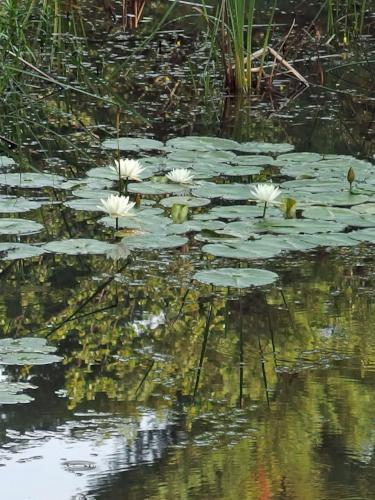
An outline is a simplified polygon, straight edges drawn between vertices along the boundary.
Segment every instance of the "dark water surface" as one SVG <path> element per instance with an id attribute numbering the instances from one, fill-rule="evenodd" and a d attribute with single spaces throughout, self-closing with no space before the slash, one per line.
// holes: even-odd
<path id="1" fill-rule="evenodd" d="M 192 270 L 206 267 L 208 256 L 199 252 L 200 244 L 191 237 L 186 249 L 132 252 L 130 264 L 110 257 L 48 254 L 38 258 L 1 262 L 0 317 L 3 337 L 42 336 L 57 347 L 63 362 L 44 366 L 0 366 L 0 381 L 29 381 L 38 388 L 26 392 L 36 399 L 27 404 L 0 406 L 0 497 L 5 500 L 231 499 L 366 500 L 375 499 L 375 246 L 365 243 L 354 247 L 289 253 L 267 261 L 267 268 L 280 274 L 279 285 L 258 290 L 217 289 L 191 282 Z M 135 67 L 121 66 L 136 45 L 146 37 L 150 9 L 139 31 L 123 34 L 120 25 L 109 31 L 110 22 L 87 7 L 89 41 L 75 66 L 65 53 L 60 57 L 67 81 L 84 89 L 83 80 L 93 93 L 122 99 L 120 135 L 145 136 L 163 141 L 175 136 L 194 135 L 220 136 L 242 141 L 290 142 L 299 151 L 346 154 L 373 161 L 375 127 L 374 38 L 370 28 L 348 48 L 341 45 L 321 48 L 324 82 L 313 49 L 301 50 L 297 58 L 307 57 L 307 64 L 295 63 L 314 85 L 294 99 L 294 85 L 285 76 L 275 83 L 275 94 L 265 89 L 263 97 L 225 98 L 220 91 L 220 77 L 214 72 L 207 92 L 201 80 L 207 57 L 207 44 L 197 22 L 173 21 L 138 54 Z M 16 163 L 31 170 L 50 171 L 70 177 L 83 175 L 89 168 L 106 165 L 113 154 L 101 148 L 101 140 L 116 136 L 117 107 L 86 95 L 35 86 L 22 99 L 10 90 L 1 107 L 3 133 L 23 146 L 13 153 Z M 40 191 L 2 187 L 1 193 L 40 198 L 45 205 L 26 217 L 45 224 L 45 233 L 32 241 L 85 237 L 111 240 L 113 232 L 97 224 L 98 213 L 72 210 L 61 205 L 62 193 L 48 188 Z M 288 25 L 295 3 L 287 1 L 277 21 Z M 309 10 L 299 9 L 301 27 L 311 20 Z M 169 95 L 177 80 L 182 82 L 175 99 Z M 190 7 L 181 6 L 178 15 L 190 14 Z M 32 98 L 42 91 L 43 98 L 36 104 Z M 158 5 L 158 17 L 166 7 Z M 265 262 L 251 262 L 253 268 Z M 234 265 L 223 259 L 222 266 Z"/>

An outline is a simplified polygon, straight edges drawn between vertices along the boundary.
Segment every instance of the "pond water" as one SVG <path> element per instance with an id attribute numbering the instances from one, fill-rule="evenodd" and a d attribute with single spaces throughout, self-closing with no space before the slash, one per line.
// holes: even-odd
<path id="1" fill-rule="evenodd" d="M 192 7 L 182 3 L 148 43 L 140 46 L 167 8 L 161 1 L 148 8 L 138 31 L 125 31 L 87 3 L 82 6 L 86 40 L 79 31 L 61 38 L 51 67 L 42 69 L 76 90 L 29 77 L 24 83 L 7 85 L 1 107 L 2 134 L 17 144 L 15 148 L 2 144 L 0 182 L 0 268 L 2 284 L 0 292 L 0 478 L 2 498 L 9 500 L 228 499 L 374 499 L 375 431 L 375 240 L 374 83 L 375 39 L 370 21 L 364 34 L 350 43 L 300 47 L 302 28 L 310 23 L 317 10 L 289 1 L 279 3 L 277 36 L 281 38 L 295 10 L 300 28 L 294 37 L 296 66 L 312 84 L 302 94 L 285 74 L 260 95 L 230 97 L 223 95 L 220 75 L 213 69 L 208 88 L 201 78 L 207 61 L 208 47 L 201 18 L 191 17 Z M 97 209 L 101 199 L 120 188 L 111 166 L 117 156 L 139 159 L 145 168 L 141 182 L 129 182 L 129 194 L 140 203 L 133 217 L 120 218 L 117 232 L 114 221 Z M 277 207 L 269 206 L 262 220 L 263 205 L 251 201 L 251 184 L 271 181 L 281 186 L 282 196 L 297 199 L 297 218 L 285 219 Z M 188 168 L 195 176 L 188 185 L 167 182 L 165 174 L 173 168 Z M 352 190 L 348 187 L 347 172 L 351 166 L 356 174 Z M 247 268 L 267 271 L 264 275 L 246 274 Z"/>

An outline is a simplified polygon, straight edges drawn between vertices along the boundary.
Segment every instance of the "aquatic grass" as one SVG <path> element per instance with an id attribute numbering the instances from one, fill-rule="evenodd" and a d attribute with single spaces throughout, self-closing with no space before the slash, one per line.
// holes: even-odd
<path id="1" fill-rule="evenodd" d="M 370 7 L 370 2 L 367 0 L 347 0 L 344 2 L 340 2 L 333 0 L 325 0 L 325 8 L 327 31 L 332 35 L 344 29 L 344 42 L 348 43 L 349 36 L 351 33 L 357 35 L 363 32 L 365 17 L 367 11 Z"/>
<path id="2" fill-rule="evenodd" d="M 255 72 L 252 68 L 253 39 L 256 11 L 256 0 L 221 0 L 213 16 L 208 15 L 206 0 L 202 0 L 202 11 L 206 20 L 212 43 L 211 58 L 214 51 L 221 53 L 222 66 L 225 77 L 225 86 L 228 92 L 251 93 L 253 85 L 253 74 L 258 73 L 258 83 L 263 71 L 264 54 L 262 57 L 260 66 Z M 263 50 L 267 45 L 272 29 L 274 12 L 278 1 L 274 0 L 271 11 L 268 17 L 266 35 L 263 42 Z"/>

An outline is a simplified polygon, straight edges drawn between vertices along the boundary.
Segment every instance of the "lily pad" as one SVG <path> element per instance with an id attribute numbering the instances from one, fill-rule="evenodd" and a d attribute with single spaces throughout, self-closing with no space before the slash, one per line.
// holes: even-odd
<path id="1" fill-rule="evenodd" d="M 153 215 L 145 216 L 141 214 L 138 218 L 137 216 L 131 217 L 122 217 L 118 219 L 118 225 L 119 229 L 131 229 L 140 231 L 144 231 L 148 233 L 166 233 L 166 226 L 172 223 L 172 220 L 166 217 L 161 216 L 157 215 Z M 109 227 L 115 228 L 116 224 L 115 218 L 109 217 L 104 217 L 98 221 L 104 224 Z"/>
<path id="2" fill-rule="evenodd" d="M 310 152 L 294 152 L 290 153 L 282 154 L 278 156 L 275 165 L 279 165 L 291 162 L 305 162 L 303 163 L 312 162 L 317 162 L 323 158 L 321 154 Z"/>
<path id="3" fill-rule="evenodd" d="M 285 153 L 294 150 L 294 146 L 290 144 L 284 143 L 277 143 L 257 142 L 247 142 L 239 144 L 236 150 L 239 151 L 249 153 L 275 153 L 273 154 Z"/>
<path id="4" fill-rule="evenodd" d="M 235 240 L 237 241 L 223 243 L 209 244 L 203 246 L 202 251 L 218 257 L 240 259 L 258 259 L 271 258 L 279 254 L 282 250 L 278 244 L 273 247 L 269 247 L 260 240 L 251 241 Z"/>
<path id="5" fill-rule="evenodd" d="M 199 271 L 192 277 L 198 281 L 220 287 L 226 287 L 245 288 L 262 286 L 271 284 L 278 279 L 278 275 L 273 272 L 265 270 L 248 268 L 223 268 L 219 269 L 215 269 L 206 271 Z"/>
<path id="6" fill-rule="evenodd" d="M 12 158 L 4 156 L 0 156 L 0 168 L 3 168 L 15 165 L 15 162 Z"/>
<path id="7" fill-rule="evenodd" d="M 14 218 L 0 218 L 0 234 L 15 235 L 25 235 L 37 233 L 43 229 L 43 225 L 31 220 L 22 219 Z"/>
<path id="8" fill-rule="evenodd" d="M 243 176 L 249 176 L 256 175 L 260 173 L 263 167 L 259 166 L 248 166 L 244 165 L 238 166 L 232 166 L 223 164 L 221 169 L 220 167 L 215 168 L 216 172 L 224 176 L 234 177 Z"/>
<path id="9" fill-rule="evenodd" d="M 178 149 L 201 151 L 214 150 L 214 151 L 223 150 L 233 150 L 239 147 L 239 143 L 228 139 L 215 137 L 187 136 L 183 137 L 179 137 L 168 140 L 165 146 Z"/>
<path id="10" fill-rule="evenodd" d="M 31 188 L 42 188 L 47 187 L 60 188 L 63 182 L 65 182 L 65 178 L 59 175 L 46 173 L 41 173 L 29 172 L 27 173 L 12 173 L 0 174 L 0 184 L 12 187 Z"/>
<path id="11" fill-rule="evenodd" d="M 97 206 L 100 204 L 100 200 L 97 198 L 76 198 L 78 199 L 69 200 L 65 202 L 64 201 L 64 206 L 68 207 L 69 208 L 80 211 L 91 211 L 98 212 L 103 211 Z"/>
<path id="12" fill-rule="evenodd" d="M 128 191 L 133 193 L 137 193 L 145 195 L 162 195 L 172 193 L 180 193 L 184 192 L 189 191 L 189 186 L 172 183 L 143 182 L 139 183 L 130 183 L 128 187 Z"/>
<path id="13" fill-rule="evenodd" d="M 216 198 L 220 198 L 228 200 L 245 200 L 249 199 L 250 195 L 250 189 L 251 185 L 241 184 L 237 183 L 225 184 L 218 184 L 206 182 L 197 187 L 192 190 L 192 194 L 197 197 Z"/>
<path id="14" fill-rule="evenodd" d="M 6 338 L 0 339 L 0 365 L 43 365 L 58 362 L 62 360 L 62 358 L 52 353 L 56 350 L 54 346 L 48 345 L 46 339 L 35 337 L 25 337 L 21 338 Z"/>
<path id="15" fill-rule="evenodd" d="M 22 197 L 17 198 L 15 197 L 11 197 L 7 198 L 0 198 L 0 213 L 21 213 L 40 208 L 41 203 L 35 202 Z"/>
<path id="16" fill-rule="evenodd" d="M 236 155 L 230 151 L 214 151 L 216 150 L 202 152 L 198 151 L 178 150 L 172 150 L 168 155 L 168 160 L 171 160 L 185 162 L 195 162 L 197 163 L 206 161 L 227 162 L 233 161 L 236 159 Z"/>
<path id="17" fill-rule="evenodd" d="M 77 239 L 67 239 L 58 241 L 54 241 L 44 244 L 43 248 L 48 251 L 60 254 L 74 255 L 89 254 L 105 254 L 112 250 L 113 245 L 106 242 L 93 239 L 75 238 Z"/>
<path id="18" fill-rule="evenodd" d="M 35 257 L 42 255 L 45 251 L 44 249 L 38 246 L 20 243 L 0 243 L 0 260 L 14 260 Z"/>
<path id="19" fill-rule="evenodd" d="M 32 385 L 28 383 L 18 382 L 1 382 L 0 387 L 0 404 L 9 404 L 28 403 L 34 400 L 34 398 L 26 394 L 22 394 L 22 391 L 29 389 L 36 389 L 36 386 Z"/>
<path id="20" fill-rule="evenodd" d="M 168 208 L 172 207 L 174 204 L 185 205 L 191 208 L 201 207 L 210 204 L 210 199 L 185 196 L 173 196 L 162 199 L 160 202 L 161 205 Z"/>
<path id="21" fill-rule="evenodd" d="M 103 147 L 107 149 L 116 150 L 118 149 L 123 151 L 132 152 L 142 151 L 157 150 L 163 150 L 165 145 L 161 142 L 156 140 L 145 138 L 121 137 L 122 138 L 109 139 L 105 140 L 102 144 Z"/>
<path id="22" fill-rule="evenodd" d="M 82 198 L 88 198 L 95 199 L 98 204 L 100 203 L 100 199 L 104 199 L 108 198 L 111 194 L 116 195 L 120 194 L 116 190 L 102 189 L 95 189 L 91 187 L 87 187 L 85 186 L 73 191 L 72 194 L 75 196 Z"/>
<path id="23" fill-rule="evenodd" d="M 141 235 L 130 236 L 123 238 L 122 241 L 128 248 L 149 249 L 162 249 L 173 248 L 182 246 L 187 243 L 188 239 L 187 238 L 175 235 L 169 235 L 154 233 L 139 234 Z"/>

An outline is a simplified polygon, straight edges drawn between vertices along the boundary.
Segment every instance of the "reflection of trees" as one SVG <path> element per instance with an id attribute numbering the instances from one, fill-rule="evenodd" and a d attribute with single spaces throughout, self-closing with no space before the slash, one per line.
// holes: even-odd
<path id="1" fill-rule="evenodd" d="M 209 287 L 189 283 L 192 269 L 190 261 L 177 254 L 169 260 L 134 257 L 129 265 L 98 257 L 84 258 L 84 268 L 75 257 L 48 256 L 40 258 L 38 267 L 28 263 L 7 268 L 7 286 L 1 293 L 0 307 L 7 335 L 50 332 L 49 339 L 59 343 L 64 359 L 63 371 L 70 409 L 94 400 L 104 408 L 119 402 L 123 411 L 140 406 L 172 410 L 184 415 L 184 427 L 190 430 L 193 441 L 184 449 L 175 450 L 163 458 L 163 476 L 170 492 L 206 486 L 217 497 L 236 498 L 246 482 L 252 494 L 268 487 L 273 491 L 282 491 L 291 498 L 319 498 L 328 486 L 328 473 L 320 463 L 321 455 L 331 465 L 338 461 L 324 443 L 333 442 L 335 453 L 353 457 L 353 464 L 372 460 L 374 441 L 371 425 L 375 403 L 372 387 L 371 359 L 374 349 L 370 334 L 375 312 L 371 292 L 373 265 L 361 246 L 353 250 L 338 250 L 330 254 L 320 252 L 319 265 L 308 255 L 274 260 L 274 267 L 282 276 L 283 289 L 243 293 L 237 301 L 232 293 L 213 291 Z M 145 487 L 155 490 L 154 471 L 150 468 Z M 177 467 L 189 457 L 188 477 Z M 203 477 L 195 473 L 196 468 L 204 470 Z M 308 493 L 303 493 L 306 484 L 312 485 Z M 27 377 L 28 369 L 18 375 Z M 112 403 L 104 403 L 104 394 Z M 228 410 L 240 407 L 235 414 Z M 268 390 L 268 407 L 265 386 Z"/>

